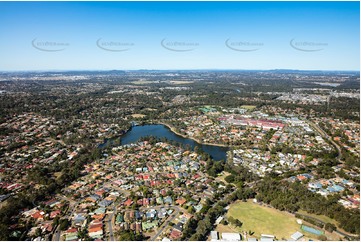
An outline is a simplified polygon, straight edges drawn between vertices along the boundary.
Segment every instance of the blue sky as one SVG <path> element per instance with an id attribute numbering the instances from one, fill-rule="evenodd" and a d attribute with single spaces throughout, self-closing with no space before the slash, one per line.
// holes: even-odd
<path id="1" fill-rule="evenodd" d="M 359 2 L 0 2 L 0 70 L 80 70 L 139 69 L 293 69 L 316 70 L 359 70 L 360 62 L 360 28 L 359 17 L 360 9 Z"/>

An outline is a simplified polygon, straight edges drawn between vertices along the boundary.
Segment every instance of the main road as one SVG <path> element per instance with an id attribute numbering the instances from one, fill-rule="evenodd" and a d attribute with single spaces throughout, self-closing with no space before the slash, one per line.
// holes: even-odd
<path id="1" fill-rule="evenodd" d="M 338 152 L 338 159 L 340 160 L 342 155 L 340 146 L 323 130 L 316 124 L 313 122 L 309 120 L 306 120 L 310 125 L 311 126 L 322 136 L 331 142 L 336 148 Z"/>

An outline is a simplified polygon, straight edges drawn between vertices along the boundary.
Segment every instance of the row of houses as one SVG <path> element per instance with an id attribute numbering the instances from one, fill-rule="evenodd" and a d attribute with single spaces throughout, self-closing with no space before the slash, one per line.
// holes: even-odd
<path id="1" fill-rule="evenodd" d="M 200 212 L 207 199 L 212 199 L 217 192 L 214 186 L 220 184 L 206 175 L 204 168 L 206 163 L 198 154 L 163 142 L 151 145 L 146 141 L 138 143 L 115 147 L 104 157 L 85 166 L 82 177 L 63 189 L 63 193 L 72 199 L 78 204 L 74 209 L 71 218 L 71 226 L 79 231 L 87 230 L 89 237 L 96 239 L 106 239 L 106 232 L 104 228 L 100 231 L 100 221 L 104 222 L 104 218 L 108 212 L 117 211 L 115 218 L 116 229 L 129 230 L 138 233 L 147 233 L 156 228 L 172 214 L 173 209 L 164 207 L 169 205 L 183 207 L 193 212 Z M 71 232 L 68 238 L 74 238 Z M 174 229 L 173 236 L 178 233 Z M 63 233 L 67 239 L 67 233 Z M 187 221 L 183 219 L 183 224 Z"/>

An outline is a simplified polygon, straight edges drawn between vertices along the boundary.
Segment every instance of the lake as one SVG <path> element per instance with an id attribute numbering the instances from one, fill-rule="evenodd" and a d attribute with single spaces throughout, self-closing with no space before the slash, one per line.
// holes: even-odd
<path id="1" fill-rule="evenodd" d="M 224 147 L 209 145 L 200 144 L 197 142 L 191 139 L 184 138 L 178 135 L 173 132 L 167 127 L 163 125 L 157 124 L 155 125 L 151 125 L 135 126 L 129 131 L 124 135 L 120 137 L 120 144 L 123 145 L 137 142 L 141 137 L 149 136 L 153 136 L 159 138 L 165 138 L 185 145 L 189 145 L 193 149 L 197 146 L 207 153 L 215 160 L 227 160 L 227 154 L 228 148 Z M 99 148 L 106 146 L 108 142 L 111 142 L 111 140 L 107 140 L 107 141 L 99 146 Z"/>

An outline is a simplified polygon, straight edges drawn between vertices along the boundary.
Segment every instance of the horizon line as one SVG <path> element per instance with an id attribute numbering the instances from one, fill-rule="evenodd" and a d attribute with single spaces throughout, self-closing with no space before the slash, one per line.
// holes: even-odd
<path id="1" fill-rule="evenodd" d="M 219 68 L 207 68 L 185 69 L 149 69 L 145 68 L 131 69 L 116 69 L 112 68 L 114 69 L 45 69 L 33 70 L 29 69 L 21 70 L 0 70 L 0 72 L 58 72 L 81 71 L 97 71 L 101 72 L 108 71 L 276 71 L 274 70 L 281 71 L 317 71 L 338 72 L 360 72 L 360 70 L 344 69 L 345 70 L 337 69 L 303 69 L 283 68 L 261 69 L 251 69 Z"/>

